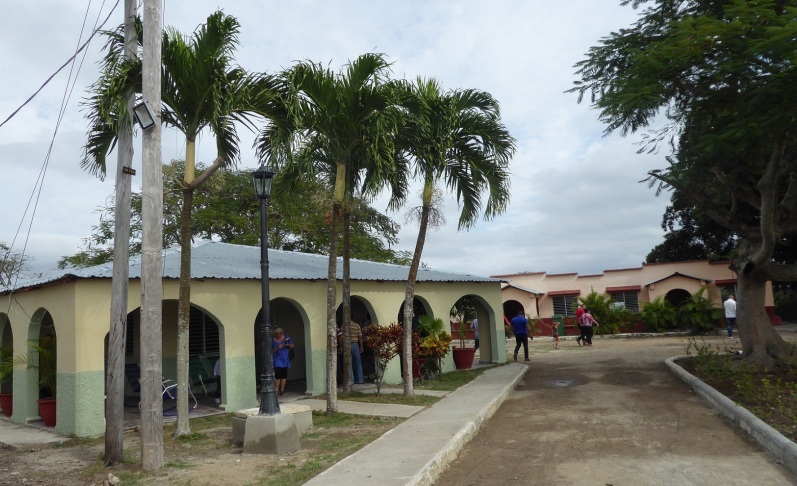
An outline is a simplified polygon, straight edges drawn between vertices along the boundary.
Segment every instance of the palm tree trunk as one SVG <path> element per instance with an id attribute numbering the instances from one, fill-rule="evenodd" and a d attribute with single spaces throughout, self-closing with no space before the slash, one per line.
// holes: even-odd
<path id="1" fill-rule="evenodd" d="M 337 384 L 336 380 L 337 364 L 337 343 L 336 320 L 336 274 L 338 231 L 337 224 L 341 207 L 340 203 L 336 200 L 333 204 L 332 214 L 330 224 L 330 242 L 327 287 L 327 371 L 326 388 L 327 396 L 326 415 L 337 413 Z"/>
<path id="2" fill-rule="evenodd" d="M 343 252 L 342 291 L 342 315 L 343 337 L 343 384 L 342 388 L 344 394 L 351 393 L 352 387 L 351 326 L 350 328 L 351 314 L 350 281 L 350 214 L 348 204 L 343 211 L 343 244 L 342 248 Z"/>
<path id="3" fill-rule="evenodd" d="M 404 300 L 403 343 L 404 368 L 403 372 L 404 376 L 404 396 L 414 396 L 412 369 L 412 329 L 413 307 L 415 285 L 428 226 L 431 198 L 427 200 L 426 195 L 427 189 L 425 188 L 418 235 L 412 261 L 410 266 Z"/>
<path id="4" fill-rule="evenodd" d="M 188 418 L 188 384 L 189 336 L 191 277 L 191 218 L 194 188 L 190 187 L 183 190 L 183 205 L 181 215 L 181 256 L 178 310 L 177 355 L 176 371 L 177 397 L 177 425 L 173 436 L 177 437 L 191 433 Z"/>

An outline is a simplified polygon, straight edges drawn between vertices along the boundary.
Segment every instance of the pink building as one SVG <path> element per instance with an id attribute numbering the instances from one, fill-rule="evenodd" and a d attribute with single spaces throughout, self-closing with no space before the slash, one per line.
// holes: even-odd
<path id="1" fill-rule="evenodd" d="M 613 300 L 633 312 L 639 312 L 645 303 L 662 296 L 677 306 L 703 287 L 707 288 L 705 296 L 709 298 L 720 308 L 727 295 L 736 293 L 736 275 L 729 267 L 729 262 L 710 262 L 706 260 L 645 264 L 640 267 L 634 268 L 607 270 L 600 274 L 590 275 L 580 275 L 576 273 L 550 274 L 543 272 L 529 272 L 492 276 L 506 281 L 502 287 L 502 298 L 505 315 L 510 318 L 520 310 L 533 317 L 550 318 L 555 315 L 574 316 L 574 305 L 579 297 L 584 297 L 593 291 L 611 296 Z M 774 303 L 771 284 L 767 283 L 765 305 L 774 325 L 780 324 L 780 320 L 774 313 Z"/>

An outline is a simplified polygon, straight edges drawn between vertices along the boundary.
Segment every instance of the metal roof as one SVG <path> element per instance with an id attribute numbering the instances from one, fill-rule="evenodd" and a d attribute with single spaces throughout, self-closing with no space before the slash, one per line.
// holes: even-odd
<path id="1" fill-rule="evenodd" d="M 191 258 L 191 279 L 261 279 L 260 247 L 237 245 L 204 240 L 192 247 Z M 326 280 L 328 269 L 328 256 L 270 249 L 268 253 L 269 267 L 269 278 L 273 280 Z M 406 281 L 410 267 L 352 259 L 350 263 L 351 280 L 384 281 Z M 80 269 L 66 269 L 57 271 L 42 277 L 19 282 L 14 286 L 3 289 L 1 293 L 33 287 L 68 278 L 112 278 L 113 263 L 107 263 Z M 502 282 L 498 279 L 419 268 L 416 282 Z M 179 279 L 180 263 L 180 247 L 173 247 L 163 251 L 162 277 Z M 130 258 L 129 279 L 141 278 L 141 254 Z M 337 278 L 342 280 L 342 258 L 338 257 Z"/>

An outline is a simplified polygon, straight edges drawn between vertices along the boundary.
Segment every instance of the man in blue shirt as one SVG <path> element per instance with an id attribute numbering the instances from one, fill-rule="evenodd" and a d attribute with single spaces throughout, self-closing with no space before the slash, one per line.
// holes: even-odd
<path id="1" fill-rule="evenodd" d="M 530 361 L 528 349 L 528 337 L 530 334 L 530 326 L 522 310 L 519 310 L 517 316 L 510 321 L 516 341 L 516 346 L 514 350 L 514 361 L 517 361 L 517 357 L 520 346 L 523 345 L 525 357 L 525 361 Z"/>

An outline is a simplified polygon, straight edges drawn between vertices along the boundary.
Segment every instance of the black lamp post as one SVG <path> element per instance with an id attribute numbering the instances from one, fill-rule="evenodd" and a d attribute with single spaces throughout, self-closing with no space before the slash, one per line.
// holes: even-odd
<path id="1" fill-rule="evenodd" d="M 267 169 L 263 163 L 259 168 L 252 173 L 255 192 L 260 203 L 261 255 L 261 289 L 262 301 L 261 324 L 261 356 L 262 360 L 261 389 L 261 396 L 259 414 L 264 415 L 275 415 L 281 413 L 276 395 L 273 362 L 270 350 L 271 339 L 269 281 L 268 245 L 267 232 L 267 205 L 270 198 L 271 189 L 274 172 Z"/>

